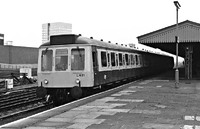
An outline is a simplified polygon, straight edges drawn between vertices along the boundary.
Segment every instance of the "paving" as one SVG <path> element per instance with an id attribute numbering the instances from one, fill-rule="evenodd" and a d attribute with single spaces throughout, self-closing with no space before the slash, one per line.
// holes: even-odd
<path id="1" fill-rule="evenodd" d="M 44 119 L 37 121 L 38 117 L 29 120 L 33 122 L 25 127 L 25 129 L 200 129 L 200 80 L 180 80 L 179 88 L 175 88 L 175 84 L 174 80 L 163 79 L 157 78 L 153 78 L 138 82 L 134 83 L 130 83 L 128 87 L 121 91 L 93 101 L 88 103 L 66 111 L 62 111 L 62 113 L 53 115 Z M 16 125 L 10 125 L 1 128 L 12 128 L 16 127 Z M 25 124 L 22 121 L 21 124 Z M 18 124 L 19 128 L 21 126 Z"/>

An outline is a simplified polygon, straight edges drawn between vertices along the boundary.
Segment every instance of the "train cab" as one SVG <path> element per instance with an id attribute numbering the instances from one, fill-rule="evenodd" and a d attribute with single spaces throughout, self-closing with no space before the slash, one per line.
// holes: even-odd
<path id="1" fill-rule="evenodd" d="M 92 71 L 91 46 L 86 45 L 84 44 L 80 45 L 82 44 L 77 45 L 70 41 L 68 43 L 65 39 L 65 42 L 59 41 L 55 42 L 53 38 L 51 41 L 53 40 L 53 42 L 48 43 L 41 46 L 39 50 L 38 67 L 38 79 L 39 85 L 43 87 L 48 90 L 46 94 L 54 94 L 51 92 L 56 92 L 56 97 L 61 94 L 71 94 L 74 98 L 78 98 L 82 95 L 82 90 L 78 87 L 90 87 L 93 85 L 94 81 L 92 75 Z M 77 38 L 72 36 L 71 38 Z"/>

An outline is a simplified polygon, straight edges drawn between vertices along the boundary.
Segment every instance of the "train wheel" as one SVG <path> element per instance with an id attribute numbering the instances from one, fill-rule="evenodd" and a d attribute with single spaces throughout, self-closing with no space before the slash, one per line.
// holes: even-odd
<path id="1" fill-rule="evenodd" d="M 64 89 L 58 89 L 56 92 L 56 96 L 55 94 L 56 99 L 55 102 L 56 100 L 55 104 L 57 105 L 60 105 L 65 103 L 67 99 L 66 90 Z"/>
<path id="2" fill-rule="evenodd" d="M 40 86 L 41 87 L 37 87 L 36 92 L 37 97 L 42 98 L 43 98 L 47 95 L 47 91 L 44 87 Z"/>
<path id="3" fill-rule="evenodd" d="M 72 98 L 77 99 L 79 99 L 82 95 L 83 92 L 81 88 L 77 86 L 73 87 L 70 91 L 70 95 L 71 93 Z"/>

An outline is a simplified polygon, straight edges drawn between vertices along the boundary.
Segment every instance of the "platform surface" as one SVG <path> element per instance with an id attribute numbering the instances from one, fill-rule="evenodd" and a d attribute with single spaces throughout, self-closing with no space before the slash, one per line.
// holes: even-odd
<path id="1" fill-rule="evenodd" d="M 129 86 L 123 90 L 100 99 L 97 99 L 93 101 L 88 103 L 69 110 L 58 109 L 58 110 L 51 113 L 42 114 L 38 116 L 31 117 L 24 122 L 9 124 L 1 128 L 6 129 L 16 128 L 35 129 L 200 129 L 200 80 L 180 80 L 179 88 L 175 88 L 175 84 L 174 80 L 162 79 L 158 77 L 145 80 L 140 82 L 132 83 L 128 84 Z"/>

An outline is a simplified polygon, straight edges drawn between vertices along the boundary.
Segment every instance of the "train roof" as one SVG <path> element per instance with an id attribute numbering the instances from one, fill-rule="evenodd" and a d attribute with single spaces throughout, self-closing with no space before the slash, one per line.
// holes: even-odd
<path id="1" fill-rule="evenodd" d="M 111 43 L 112 42 L 107 42 L 96 40 L 91 37 L 91 38 L 84 37 L 79 35 L 69 34 L 67 35 L 59 35 L 51 36 L 50 38 L 50 42 L 48 42 L 44 44 L 40 45 L 43 46 L 48 46 L 61 45 L 78 44 L 83 44 L 96 46 L 108 48 L 115 49 L 130 49 L 130 47 Z"/>
<path id="2" fill-rule="evenodd" d="M 127 45 L 117 44 L 116 42 L 116 44 L 109 42 L 105 42 L 101 40 L 101 41 L 93 39 L 92 37 L 90 38 L 84 37 L 80 35 L 70 34 L 66 34 L 64 35 L 55 35 L 50 37 L 50 42 L 45 43 L 41 45 L 41 47 L 46 46 L 55 46 L 60 45 L 58 46 L 70 45 L 77 44 L 98 46 L 99 47 L 110 49 L 120 50 L 133 51 L 133 50 L 135 51 L 142 52 L 146 53 L 147 52 L 149 53 L 162 55 L 164 55 L 160 53 L 156 53 L 152 51 L 147 51 L 136 49 L 138 48 L 131 47 Z"/>

